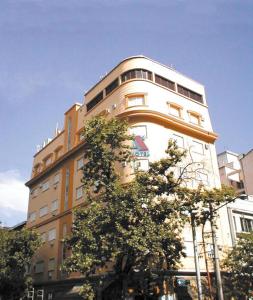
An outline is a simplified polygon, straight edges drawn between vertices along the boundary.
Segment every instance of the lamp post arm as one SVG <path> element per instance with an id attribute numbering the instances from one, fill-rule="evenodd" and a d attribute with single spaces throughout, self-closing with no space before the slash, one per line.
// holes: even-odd
<path id="1" fill-rule="evenodd" d="M 246 195 L 241 195 L 237 197 L 236 197 L 232 199 L 231 199 L 222 205 L 217 208 L 212 210 L 212 212 L 216 212 L 216 211 L 230 203 L 235 201 L 237 199 L 242 199 L 242 200 L 246 198 L 248 196 Z"/>

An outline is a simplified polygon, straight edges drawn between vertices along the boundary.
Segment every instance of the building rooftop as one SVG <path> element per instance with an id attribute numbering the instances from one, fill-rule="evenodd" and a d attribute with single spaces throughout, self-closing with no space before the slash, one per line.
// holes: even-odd
<path id="1" fill-rule="evenodd" d="M 239 156 L 240 154 L 227 150 L 226 150 L 222 152 L 217 154 L 217 156 L 220 156 L 224 154 L 228 154 L 236 156 Z"/>
<path id="2" fill-rule="evenodd" d="M 101 82 L 108 76 L 119 66 L 124 62 L 128 60 L 134 59 L 137 58 L 143 58 L 148 60 L 154 63 L 159 64 L 159 65 L 174 71 L 175 72 L 197 83 L 203 86 L 205 86 L 204 85 L 197 81 L 189 77 L 178 71 L 173 67 L 172 66 L 168 66 L 150 58 L 143 55 L 138 55 L 134 56 L 131 56 L 124 59 L 120 62 L 104 76 L 94 85 L 86 91 L 84 95 L 86 96 L 89 93 Z"/>

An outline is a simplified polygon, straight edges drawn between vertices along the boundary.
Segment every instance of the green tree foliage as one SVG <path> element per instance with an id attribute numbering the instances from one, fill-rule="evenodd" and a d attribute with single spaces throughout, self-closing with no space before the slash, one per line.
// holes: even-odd
<path id="1" fill-rule="evenodd" d="M 226 284 L 229 288 L 229 293 L 238 298 L 236 299 L 242 299 L 246 296 L 247 297 L 253 296 L 253 232 L 249 233 L 245 233 L 241 234 L 236 245 L 228 254 L 224 261 L 223 266 L 224 270 L 230 273 L 226 279 Z"/>
<path id="2" fill-rule="evenodd" d="M 103 117 L 96 117 L 86 124 L 85 129 L 83 133 L 83 137 L 86 142 L 84 158 L 85 160 L 85 165 L 83 169 L 83 177 L 82 181 L 86 192 L 86 196 L 91 197 L 91 187 L 93 192 L 97 193 L 103 191 L 108 197 L 110 194 L 118 183 L 119 177 L 115 170 L 115 164 L 125 162 L 130 160 L 130 156 L 131 154 L 129 145 L 125 142 L 133 140 L 133 138 L 127 134 L 128 126 L 126 122 L 120 122 L 116 119 L 111 119 L 110 121 L 106 121 Z"/>
<path id="3" fill-rule="evenodd" d="M 85 164 L 83 170 L 83 182 L 86 193 L 86 207 L 76 210 L 73 226 L 72 235 L 66 242 L 73 252 L 65 263 L 65 269 L 71 272 L 78 271 L 85 275 L 86 281 L 83 287 L 83 294 L 85 299 L 94 299 L 96 287 L 94 287 L 94 275 L 100 275 L 99 280 L 101 288 L 105 290 L 107 284 L 102 280 L 108 269 L 114 273 L 108 292 L 108 299 L 121 299 L 124 289 L 123 282 L 139 274 L 142 279 L 151 275 L 158 270 L 175 270 L 178 266 L 180 259 L 184 254 L 182 241 L 180 235 L 185 220 L 179 216 L 177 196 L 180 190 L 180 178 L 175 179 L 173 170 L 178 162 L 183 159 L 184 153 L 178 149 L 175 143 L 169 141 L 165 159 L 150 164 L 149 172 L 138 172 L 133 180 L 127 184 L 122 185 L 117 170 L 119 163 L 131 160 L 131 153 L 128 142 L 132 139 L 127 133 L 127 124 L 116 119 L 106 120 L 99 117 L 91 120 L 85 125 L 84 137 L 86 141 L 85 158 Z M 146 293 L 139 282 L 139 289 Z"/>
<path id="4" fill-rule="evenodd" d="M 187 211 L 191 212 L 191 211 L 195 213 L 195 219 L 198 225 L 203 224 L 210 219 L 210 210 L 213 210 L 212 219 L 218 216 L 220 207 L 235 200 L 236 198 L 236 194 L 233 188 L 225 186 L 223 186 L 220 188 L 209 188 L 202 185 L 198 185 L 200 186 L 196 189 L 182 188 L 178 193 L 178 199 L 181 204 L 180 209 L 183 211 Z"/>
<path id="5" fill-rule="evenodd" d="M 31 258 L 40 244 L 40 240 L 37 234 L 29 230 L 24 229 L 20 231 L 11 231 L 4 228 L 0 228 L 0 298 L 4 300 L 11 300 L 20 299 L 23 295 L 29 284 L 31 280 L 26 274 L 26 269 L 30 262 Z"/>

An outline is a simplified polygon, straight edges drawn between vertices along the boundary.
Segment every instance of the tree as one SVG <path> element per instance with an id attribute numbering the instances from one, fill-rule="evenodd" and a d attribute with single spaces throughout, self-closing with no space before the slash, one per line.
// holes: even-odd
<path id="1" fill-rule="evenodd" d="M 180 213 L 178 206 L 177 196 L 180 191 L 181 178 L 175 178 L 173 169 L 184 158 L 184 152 L 180 151 L 174 142 L 169 141 L 166 153 L 166 157 L 157 162 L 151 163 L 148 172 L 137 172 L 135 178 L 127 184 L 121 184 L 119 173 L 119 167 L 122 162 L 132 162 L 130 144 L 132 137 L 127 134 L 127 123 L 114 119 L 106 120 L 101 117 L 93 119 L 87 123 L 83 134 L 86 142 L 84 158 L 85 162 L 83 169 L 83 184 L 86 196 L 84 208 L 76 210 L 73 225 L 72 236 L 66 241 L 72 252 L 71 256 L 66 260 L 64 268 L 71 272 L 79 271 L 86 277 L 82 292 L 85 299 L 94 299 L 96 290 L 103 290 L 103 299 L 122 299 L 126 291 L 126 283 L 134 278 L 134 289 L 138 290 L 140 294 L 146 295 L 151 292 L 147 281 L 157 274 L 157 270 L 167 270 L 172 271 L 177 269 L 180 259 L 184 255 L 183 248 L 183 243 L 180 236 L 185 220 Z M 114 271 L 109 281 L 105 276 L 108 270 Z M 95 278 L 98 278 L 97 284 Z"/>
<path id="2" fill-rule="evenodd" d="M 224 261 L 223 266 L 225 271 L 229 273 L 226 281 L 226 283 L 229 287 L 229 291 L 232 295 L 237 297 L 237 299 L 241 299 L 244 297 L 252 297 L 253 293 L 253 232 L 249 233 L 241 233 L 237 243 L 233 249 L 229 251 L 225 260 Z"/>
<path id="3" fill-rule="evenodd" d="M 23 296 L 31 281 L 31 280 L 26 274 L 27 268 L 33 255 L 40 244 L 40 241 L 37 234 L 30 230 L 24 229 L 20 231 L 12 231 L 4 228 L 0 228 L 0 299 L 12 300 L 19 299 Z"/>
<path id="4" fill-rule="evenodd" d="M 208 266 L 208 261 L 206 253 L 206 243 L 205 238 L 211 239 L 209 238 L 212 237 L 212 244 L 214 259 L 214 264 L 216 287 L 216 293 L 222 293 L 222 289 L 220 273 L 219 258 L 218 249 L 216 241 L 216 228 L 217 230 L 216 218 L 218 217 L 220 208 L 233 201 L 236 199 L 235 192 L 232 188 L 224 186 L 220 188 L 210 188 L 199 185 L 198 189 L 186 189 L 181 192 L 179 196 L 182 204 L 181 209 L 188 211 L 191 217 L 191 223 L 192 227 L 202 226 L 201 235 L 202 233 L 202 242 L 205 261 L 207 275 L 208 287 L 208 293 L 211 299 L 212 297 L 212 286 L 211 279 Z M 210 228 L 207 232 L 208 236 L 206 235 L 205 226 L 208 220 L 210 223 Z"/>

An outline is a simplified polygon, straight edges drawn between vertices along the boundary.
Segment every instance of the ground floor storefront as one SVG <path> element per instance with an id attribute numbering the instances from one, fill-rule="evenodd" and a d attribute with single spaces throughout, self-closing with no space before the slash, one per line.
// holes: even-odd
<path id="1" fill-rule="evenodd" d="M 96 286 L 96 300 L 193 300 L 198 299 L 197 292 L 196 278 L 194 273 L 182 273 L 172 274 L 160 273 L 147 277 L 134 276 L 125 280 L 121 281 L 120 286 L 115 280 L 114 276 L 110 274 L 103 277 L 102 282 L 100 277 L 94 277 L 94 286 Z M 83 299 L 79 294 L 79 292 L 84 280 L 81 278 L 76 279 L 70 279 L 58 281 L 45 282 L 35 283 L 27 298 L 30 300 L 79 300 Z M 215 300 L 215 287 L 213 274 L 211 274 L 211 287 L 207 279 L 207 274 L 201 274 L 201 279 L 203 294 L 203 300 L 213 299 L 211 297 L 212 295 Z M 225 299 L 231 299 L 231 297 L 225 297 Z"/>

